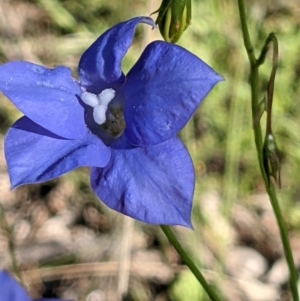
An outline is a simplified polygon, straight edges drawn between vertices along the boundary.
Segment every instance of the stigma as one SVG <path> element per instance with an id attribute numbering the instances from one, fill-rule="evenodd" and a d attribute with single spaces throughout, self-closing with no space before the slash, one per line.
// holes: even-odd
<path id="1" fill-rule="evenodd" d="M 116 92 L 116 91 L 110 88 L 104 90 L 99 94 L 98 95 L 88 92 L 84 92 L 81 94 L 81 98 L 84 103 L 89 106 L 93 108 L 93 118 L 95 122 L 99 125 L 103 125 L 106 121 L 106 111 L 107 113 L 109 103 L 114 99 Z"/>

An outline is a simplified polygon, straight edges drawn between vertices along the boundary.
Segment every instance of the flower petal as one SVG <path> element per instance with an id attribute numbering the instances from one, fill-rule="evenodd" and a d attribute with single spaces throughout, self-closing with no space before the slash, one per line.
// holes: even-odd
<path id="1" fill-rule="evenodd" d="M 0 271 L 0 283 L 1 301 L 31 301 L 31 300 L 25 291 L 8 273 L 4 271 Z"/>
<path id="2" fill-rule="evenodd" d="M 140 23 L 144 23 L 154 27 L 155 25 L 154 21 L 148 17 L 137 17 L 117 25 L 111 28 L 101 35 L 84 53 L 81 58 L 78 71 L 81 84 L 84 87 L 90 92 L 98 94 L 104 89 L 114 87 L 114 84 L 124 82 L 124 76 L 121 69 L 121 63 L 122 59 L 131 45 L 133 39 L 136 26 Z"/>
<path id="3" fill-rule="evenodd" d="M 143 146 L 156 144 L 164 141 L 175 135 L 178 131 L 182 129 L 191 117 L 204 97 L 208 94 L 215 84 L 223 79 L 200 59 L 186 50 L 178 46 L 163 42 L 158 41 L 152 43 L 146 48 L 141 57 L 131 70 L 127 76 L 124 89 L 125 103 L 124 113 L 126 124 L 126 134 L 130 142 L 135 145 Z"/>
<path id="4" fill-rule="evenodd" d="M 71 76 L 71 70 L 62 66 L 52 69 L 26 62 L 11 62 L 0 66 L 0 91 L 26 116 L 41 126 L 58 135 L 67 138 L 78 138 L 86 134 L 86 126 L 84 120 L 84 109 L 80 104 L 77 97 L 81 93 L 79 85 Z"/>
<path id="5" fill-rule="evenodd" d="M 191 220 L 190 222 L 194 184 L 194 171 L 191 159 L 187 151 L 178 138 L 172 138 L 166 142 L 146 148 L 138 148 L 118 150 L 112 148 L 112 155 L 110 163 L 104 168 L 93 168 L 91 172 L 91 186 L 99 198 L 109 207 L 119 212 L 144 222 L 154 224 L 183 225 L 181 226 L 191 227 Z"/>
<path id="6" fill-rule="evenodd" d="M 55 135 L 36 124 L 26 117 L 21 117 L 10 129 L 7 134 L 5 141 L 5 154 L 12 187 L 13 188 L 19 185 L 43 182 L 57 177 L 80 166 L 99 167 L 105 167 L 110 158 L 110 149 L 104 145 L 102 141 L 94 135 L 88 133 L 83 137 L 77 140 L 68 140 Z"/>

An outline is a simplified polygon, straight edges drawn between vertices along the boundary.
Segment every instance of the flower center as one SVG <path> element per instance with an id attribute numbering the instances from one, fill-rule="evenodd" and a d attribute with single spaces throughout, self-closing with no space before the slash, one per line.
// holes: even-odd
<path id="1" fill-rule="evenodd" d="M 103 130 L 114 138 L 120 136 L 125 128 L 125 123 L 123 113 L 123 109 L 120 104 L 114 105 L 110 102 L 115 98 L 116 91 L 112 89 L 104 89 L 101 93 L 97 95 L 89 92 L 84 92 L 81 94 L 81 98 L 84 103 L 92 108 L 93 108 L 93 119 L 96 124 L 100 126 L 101 130 Z"/>

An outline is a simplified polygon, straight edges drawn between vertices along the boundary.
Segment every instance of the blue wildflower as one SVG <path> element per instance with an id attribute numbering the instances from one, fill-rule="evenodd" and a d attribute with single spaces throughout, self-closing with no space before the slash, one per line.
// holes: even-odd
<path id="1" fill-rule="evenodd" d="M 78 69 L 79 81 L 72 78 L 70 69 L 61 66 L 51 69 L 26 62 L 10 62 L 0 67 L 0 90 L 25 116 L 19 119 L 8 131 L 5 141 L 5 155 L 11 182 L 13 188 L 19 185 L 43 182 L 57 177 L 80 166 L 91 166 L 91 187 L 99 198 L 110 208 L 141 221 L 153 224 L 181 225 L 191 227 L 190 219 L 194 186 L 194 171 L 191 159 L 187 151 L 176 135 L 184 127 L 195 111 L 200 103 L 221 77 L 196 56 L 181 47 L 161 41 L 156 41 L 149 44 L 126 77 L 121 70 L 121 62 L 133 40 L 135 28 L 139 23 L 145 23 L 154 27 L 153 19 L 146 17 L 138 17 L 112 27 L 98 38 L 85 52 L 80 60 Z"/>
<path id="2" fill-rule="evenodd" d="M 28 295 L 24 289 L 5 271 L 0 271 L 0 300 L 3 301 L 32 301 L 32 300 Z M 38 299 L 40 300 L 35 300 L 38 301 L 60 301 L 57 299 Z"/>

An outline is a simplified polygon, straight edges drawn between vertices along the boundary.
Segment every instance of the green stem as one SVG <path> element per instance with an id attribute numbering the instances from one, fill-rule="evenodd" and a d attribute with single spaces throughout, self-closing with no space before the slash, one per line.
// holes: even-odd
<path id="1" fill-rule="evenodd" d="M 18 279 L 23 285 L 23 280 L 20 271 L 18 267 L 17 261 L 15 253 L 15 246 L 13 234 L 13 230 L 12 229 L 9 225 L 6 218 L 5 211 L 1 203 L 0 204 L 0 226 L 6 234 L 8 239 L 8 247 L 11 260 L 12 268 L 12 269 L 14 273 L 18 278 Z"/>
<path id="2" fill-rule="evenodd" d="M 281 240 L 283 245 L 286 260 L 288 265 L 290 276 L 290 283 L 292 295 L 294 301 L 299 301 L 299 296 L 297 288 L 297 284 L 298 276 L 296 271 L 293 257 L 289 241 L 285 224 L 282 215 L 273 183 L 269 183 L 268 178 L 263 165 L 263 151 L 262 153 L 263 143 L 261 126 L 259 122 L 254 124 L 254 136 L 260 169 L 271 204 L 276 218 L 280 233 Z M 259 75 L 258 68 L 263 62 L 265 58 L 267 50 L 267 46 L 264 47 L 262 53 L 259 58 L 259 60 L 256 59 L 253 51 L 253 47 L 250 38 L 246 18 L 244 0 L 237 0 L 238 4 L 244 44 L 246 49 L 251 67 L 250 77 L 252 108 L 252 115 L 253 121 L 255 121 L 259 103 Z"/>
<path id="3" fill-rule="evenodd" d="M 193 261 L 186 252 L 181 245 L 172 231 L 169 226 L 161 225 L 161 227 L 163 231 L 167 237 L 170 242 L 176 250 L 185 264 L 187 265 L 190 270 L 194 275 L 207 293 L 212 301 L 220 301 L 219 297 L 217 295 L 213 289 L 206 281 L 204 277 L 200 271 L 196 266 Z"/>
<path id="4" fill-rule="evenodd" d="M 249 59 L 251 66 L 252 67 L 256 65 L 256 59 L 254 54 L 254 50 L 252 45 L 250 37 L 246 20 L 246 14 L 245 5 L 243 0 L 238 0 L 238 5 L 241 23 L 243 37 L 244 43 Z"/>
<path id="5" fill-rule="evenodd" d="M 264 63 L 269 47 L 272 42 L 273 46 L 273 50 L 272 69 L 269 80 L 268 85 L 267 92 L 267 104 L 266 109 L 267 113 L 266 124 L 266 134 L 272 134 L 272 127 L 271 129 L 272 124 L 271 120 L 272 116 L 272 109 L 273 97 L 275 81 L 275 78 L 278 65 L 278 42 L 276 37 L 274 33 L 270 33 L 268 37 L 265 42 L 265 44 L 262 49 L 261 53 L 258 59 L 257 60 L 257 68 Z"/>
<path id="6" fill-rule="evenodd" d="M 290 244 L 288 237 L 286 228 L 281 212 L 279 204 L 277 199 L 275 190 L 273 185 L 270 185 L 268 189 L 267 189 L 272 205 L 277 221 L 279 227 L 281 238 L 283 244 L 286 260 L 287 261 L 290 273 L 290 284 L 293 297 L 293 301 L 299 301 L 299 296 L 297 284 L 298 279 L 298 275 L 297 271 L 295 267 L 294 261 Z"/>

